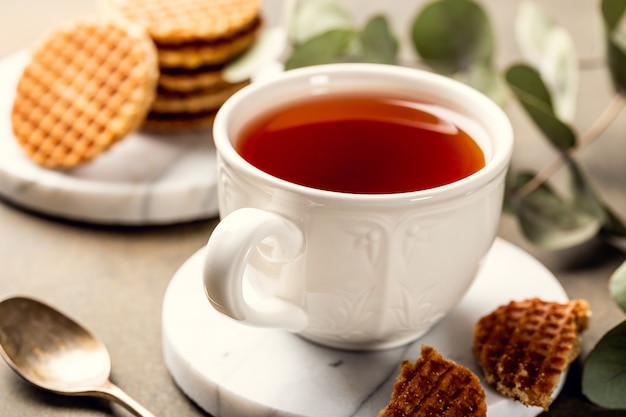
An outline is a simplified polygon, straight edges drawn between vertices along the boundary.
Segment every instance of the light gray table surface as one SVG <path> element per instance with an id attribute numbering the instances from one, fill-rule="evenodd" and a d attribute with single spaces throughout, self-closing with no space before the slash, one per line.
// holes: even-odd
<path id="1" fill-rule="evenodd" d="M 171 378 L 162 358 L 161 341 L 161 309 L 164 293 L 172 276 L 188 257 L 205 244 L 217 222 L 213 219 L 178 225 L 151 227 L 108 227 L 83 224 L 48 217 L 14 206 L 2 198 L 0 202 L 0 297 L 10 294 L 23 294 L 43 299 L 88 325 L 106 344 L 112 356 L 114 381 L 158 416 L 199 416 L 206 415 L 183 395 Z M 609 276 L 625 258 L 624 252 L 598 241 L 573 250 L 549 252 L 533 247 L 521 235 L 514 219 L 506 217 L 501 221 L 500 236 L 527 250 L 555 274 L 571 298 L 585 298 L 590 302 L 594 316 L 583 342 L 583 358 L 606 331 L 625 318 L 611 299 L 607 287 Z M 600 64 L 603 52 L 597 1 L 555 0 L 541 3 L 573 36 L 582 61 L 596 63 L 582 70 L 579 103 L 575 126 L 582 131 L 590 126 L 610 97 L 611 89 L 605 69 Z M 96 7 L 87 0 L 20 0 L 0 3 L 0 58 L 28 46 L 47 30 L 62 21 L 92 13 Z M 2 362 L 0 366 L 0 415 L 6 417 L 29 416 L 80 416 L 129 415 L 124 409 L 101 400 L 62 397 L 35 389 L 19 378 Z M 623 141 L 626 128 L 626 113 L 602 137 L 599 142 L 585 151 L 581 159 L 605 198 L 618 213 L 626 213 L 626 154 Z M 516 132 L 515 168 L 539 168 L 551 160 L 551 153 L 519 108 L 514 103 L 508 110 Z M 572 367 L 565 389 L 552 406 L 548 416 L 626 416 L 626 412 L 602 410 L 590 404 L 580 393 L 580 359 Z M 498 66 L 506 66 L 520 57 L 511 32 L 518 1 L 481 1 L 488 8 L 498 39 Z M 377 12 L 389 13 L 399 34 L 407 34 L 409 21 L 424 1 L 345 0 L 358 20 Z M 275 14 L 279 7 L 276 1 L 267 0 L 267 14 Z"/>

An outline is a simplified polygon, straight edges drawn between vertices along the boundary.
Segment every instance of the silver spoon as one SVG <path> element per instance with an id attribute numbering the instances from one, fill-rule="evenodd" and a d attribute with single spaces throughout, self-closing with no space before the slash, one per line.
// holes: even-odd
<path id="1" fill-rule="evenodd" d="M 139 417 L 155 417 L 153 415 L 109 380 L 111 364 L 108 352 L 104 344 L 95 336 L 76 322 L 49 306 L 31 298 L 21 297 L 12 297 L 0 301 L 0 354 L 14 371 L 31 383 L 46 390 L 61 394 L 77 396 L 93 396 L 115 401 Z"/>

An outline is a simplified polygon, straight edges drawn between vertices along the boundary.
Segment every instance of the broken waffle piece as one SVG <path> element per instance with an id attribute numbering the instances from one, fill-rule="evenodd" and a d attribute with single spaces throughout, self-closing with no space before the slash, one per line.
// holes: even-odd
<path id="1" fill-rule="evenodd" d="M 487 409 L 484 391 L 481 386 L 478 377 L 468 369 L 445 358 L 432 347 L 424 345 L 419 359 L 413 364 L 408 361 L 403 361 L 401 365 L 401 372 L 396 381 L 390 401 L 384 409 L 379 413 L 379 417 L 482 417 L 486 416 Z"/>
<path id="2" fill-rule="evenodd" d="M 68 168 L 93 159 L 141 125 L 154 100 L 158 75 L 157 53 L 152 40 L 141 27 L 99 20 L 80 20 L 58 28 L 44 38 L 35 49 L 18 82 L 16 94 L 11 112 L 11 119 L 14 136 L 29 158 L 41 166 L 49 168 Z"/>
<path id="3" fill-rule="evenodd" d="M 574 300 L 567 303 L 548 302 L 537 298 L 520 301 L 514 301 L 498 308 L 491 313 L 481 318 L 476 324 L 473 348 L 475 356 L 485 375 L 486 381 L 494 386 L 501 394 L 515 399 L 528 406 L 540 406 L 546 411 L 553 400 L 552 395 L 559 382 L 561 376 L 573 360 L 578 356 L 580 348 L 580 334 L 586 329 L 590 313 L 589 304 L 583 300 Z"/>

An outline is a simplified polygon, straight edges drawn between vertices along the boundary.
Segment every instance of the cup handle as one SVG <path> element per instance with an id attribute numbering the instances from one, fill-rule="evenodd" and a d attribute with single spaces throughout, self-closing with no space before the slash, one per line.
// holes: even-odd
<path id="1" fill-rule="evenodd" d="M 256 208 L 241 208 L 224 217 L 214 230 L 207 244 L 204 271 L 204 290 L 209 300 L 215 309 L 232 318 L 252 325 L 285 329 L 298 332 L 308 325 L 307 315 L 301 307 L 277 297 L 270 297 L 267 303 L 257 306 L 245 300 L 243 292 L 244 274 L 250 253 L 260 242 L 269 237 L 274 238 L 276 242 L 271 261 L 280 262 L 290 262 L 302 252 L 304 240 L 301 230 L 292 222 L 277 214 Z"/>

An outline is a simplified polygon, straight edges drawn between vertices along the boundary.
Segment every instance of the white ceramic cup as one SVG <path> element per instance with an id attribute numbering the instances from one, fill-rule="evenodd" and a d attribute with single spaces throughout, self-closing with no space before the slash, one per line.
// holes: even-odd
<path id="1" fill-rule="evenodd" d="M 234 95 L 222 106 L 215 119 L 213 131 L 217 152 L 219 209 L 221 220 L 208 241 L 204 274 L 205 292 L 215 309 L 245 324 L 286 329 L 323 345 L 344 349 L 365 350 L 395 347 L 413 341 L 425 333 L 459 302 L 473 282 L 484 256 L 489 250 L 496 235 L 502 206 L 505 176 L 513 150 L 513 134 L 508 118 L 499 107 L 483 95 L 463 84 L 436 74 L 404 67 L 372 64 L 328 64 L 289 71 L 272 79 L 252 84 Z M 354 194 L 326 191 L 298 185 L 272 176 L 251 165 L 238 154 L 233 145 L 246 123 L 271 107 L 298 98 L 338 91 L 401 92 L 465 115 L 461 125 L 477 142 L 485 155 L 486 165 L 476 173 L 450 184 L 426 190 L 392 194 Z"/>

